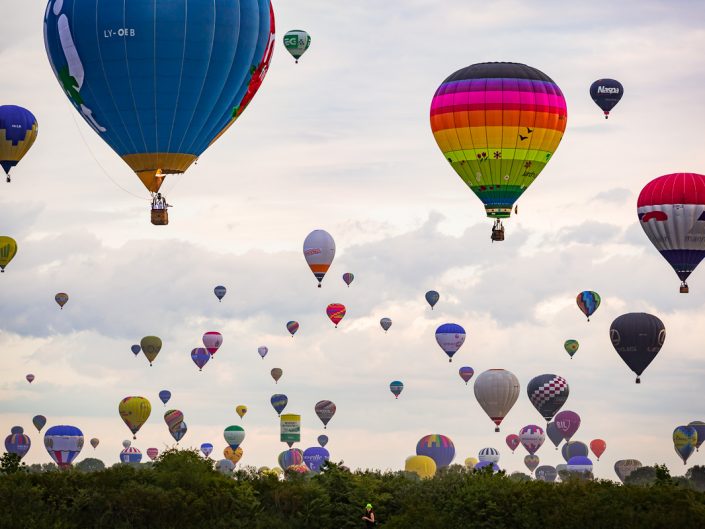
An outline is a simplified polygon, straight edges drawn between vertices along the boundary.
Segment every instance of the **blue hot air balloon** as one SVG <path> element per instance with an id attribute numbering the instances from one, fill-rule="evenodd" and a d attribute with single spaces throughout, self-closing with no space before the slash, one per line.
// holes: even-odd
<path id="1" fill-rule="evenodd" d="M 141 346 L 138 344 L 136 344 L 131 346 L 131 351 L 136 357 L 141 351 Z"/>
<path id="2" fill-rule="evenodd" d="M 330 458 L 330 454 L 324 447 L 309 447 L 303 453 L 303 459 L 304 463 L 312 472 L 316 473 L 320 471 L 320 467 Z"/>
<path id="3" fill-rule="evenodd" d="M 1 105 L 0 110 L 0 165 L 5 171 L 7 178 L 7 182 L 11 182 L 10 172 L 11 168 L 17 165 L 34 143 L 38 133 L 38 126 L 37 121 L 33 114 L 25 108 L 13 105 Z"/>
<path id="4" fill-rule="evenodd" d="M 80 115 L 135 173 L 150 192 L 157 193 L 167 175 L 184 172 L 239 116 L 257 91 L 267 70 L 274 43 L 274 19 L 269 0 L 195 0 L 183 1 L 163 0 L 120 2 L 95 2 L 91 0 L 49 0 L 44 21 L 45 46 L 51 66 L 60 85 Z"/>
<path id="5" fill-rule="evenodd" d="M 203 453 L 207 459 L 212 452 L 214 447 L 211 443 L 202 443 L 200 447 L 201 452 Z"/>
<path id="6" fill-rule="evenodd" d="M 188 429 L 186 423 L 182 421 L 182 422 L 178 423 L 174 429 L 170 429 L 169 431 L 172 436 L 177 443 L 184 437 Z"/>
<path id="7" fill-rule="evenodd" d="M 624 91 L 622 84 L 615 79 L 600 79 L 592 83 L 590 90 L 590 94 L 593 100 L 604 112 L 605 119 L 608 119 L 609 113 L 620 100 L 622 98 Z"/>
<path id="8" fill-rule="evenodd" d="M 57 465 L 61 468 L 65 468 L 70 467 L 72 463 L 81 451 L 84 443 L 84 439 L 82 431 L 78 427 L 67 425 L 60 425 L 49 428 L 46 432 L 44 438 L 44 444 L 49 454 Z"/>
<path id="9" fill-rule="evenodd" d="M 589 453 L 587 445 L 579 441 L 571 441 L 564 444 L 561 450 L 562 455 L 566 462 L 567 462 L 574 457 L 587 457 Z"/>
<path id="10" fill-rule="evenodd" d="M 317 439 L 318 442 L 321 447 L 325 447 L 327 444 L 329 440 L 328 436 L 326 435 L 319 435 Z"/>
<path id="11" fill-rule="evenodd" d="M 427 292 L 426 291 L 425 298 L 427 302 L 430 306 L 431 306 L 432 310 L 437 302 L 439 301 L 440 297 L 439 293 L 436 291 L 432 290 Z"/>
<path id="12" fill-rule="evenodd" d="M 567 468 L 568 472 L 575 472 L 579 473 L 592 472 L 593 467 L 593 463 L 588 457 L 584 456 L 575 456 L 570 458 L 567 463 Z"/>
<path id="13" fill-rule="evenodd" d="M 142 458 L 142 454 L 140 450 L 134 447 L 130 446 L 121 451 L 119 455 L 119 458 L 122 463 L 130 463 L 135 464 L 140 463 Z"/>
<path id="14" fill-rule="evenodd" d="M 31 441 L 29 437 L 21 432 L 19 433 L 12 433 L 5 438 L 5 448 L 8 453 L 13 453 L 20 457 L 20 459 L 24 457 L 31 447 Z"/>
<path id="15" fill-rule="evenodd" d="M 449 362 L 451 361 L 454 354 L 458 351 L 465 341 L 466 335 L 464 328 L 459 325 L 452 323 L 446 323 L 438 327 L 436 331 L 436 340 L 438 344 L 449 357 Z"/>
<path id="16" fill-rule="evenodd" d="M 288 397 L 283 394 L 275 394 L 271 396 L 270 402 L 279 416 L 288 404 Z"/>
<path id="17" fill-rule="evenodd" d="M 486 467 L 491 467 L 493 470 L 493 472 L 498 472 L 500 471 L 500 467 L 495 463 L 490 461 L 481 461 L 476 464 L 475 463 L 474 469 L 477 470 L 481 470 Z"/>
<path id="18" fill-rule="evenodd" d="M 225 286 L 219 285 L 214 288 L 214 293 L 220 302 L 226 294 L 227 290 Z"/>
<path id="19" fill-rule="evenodd" d="M 165 404 L 170 400 L 171 396 L 171 392 L 168 390 L 161 390 L 159 393 L 159 397 L 161 401 Z"/>
<path id="20" fill-rule="evenodd" d="M 23 434 L 24 432 L 24 430 L 22 426 L 13 426 L 11 429 L 10 433 L 13 434 Z"/>
<path id="21" fill-rule="evenodd" d="M 207 349 L 202 347 L 200 348 L 196 348 L 192 350 L 191 355 L 192 361 L 196 364 L 200 372 L 202 369 L 209 360 L 210 360 L 211 356 Z"/>

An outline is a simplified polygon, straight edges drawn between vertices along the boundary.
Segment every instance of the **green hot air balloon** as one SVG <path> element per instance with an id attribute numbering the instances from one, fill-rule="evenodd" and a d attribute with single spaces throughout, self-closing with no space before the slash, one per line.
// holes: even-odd
<path id="1" fill-rule="evenodd" d="M 291 30 L 286 33 L 283 40 L 285 48 L 295 58 L 295 62 L 298 63 L 299 58 L 306 52 L 310 45 L 311 41 L 310 35 L 305 30 Z"/>
<path id="2" fill-rule="evenodd" d="M 578 341 L 573 339 L 565 340 L 564 347 L 566 351 L 570 356 L 572 358 L 577 351 L 579 347 L 579 343 Z"/>

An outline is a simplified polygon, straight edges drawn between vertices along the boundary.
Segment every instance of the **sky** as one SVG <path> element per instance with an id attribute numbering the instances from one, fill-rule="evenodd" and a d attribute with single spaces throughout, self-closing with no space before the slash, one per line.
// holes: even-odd
<path id="1" fill-rule="evenodd" d="M 579 412 L 583 422 L 573 440 L 605 439 L 608 449 L 593 470 L 598 477 L 614 479 L 613 462 L 632 457 L 646 464 L 665 462 L 676 475 L 686 470 L 671 444 L 674 427 L 705 418 L 702 390 L 705 368 L 701 347 L 705 322 L 705 272 L 692 273 L 689 296 L 678 294 L 679 280 L 638 227 L 635 198 L 647 181 L 671 172 L 705 172 L 703 74 L 699 51 L 705 47 L 705 10 L 699 2 L 637 0 L 620 2 L 419 0 L 275 1 L 277 44 L 267 79 L 243 116 L 186 174 L 164 184 L 171 208 L 169 227 L 150 225 L 146 190 L 118 156 L 80 119 L 58 85 L 45 54 L 42 32 L 45 1 L 1 2 L 0 103 L 26 106 L 38 117 L 40 137 L 13 174 L 13 183 L 0 185 L 0 233 L 17 239 L 20 251 L 0 279 L 0 346 L 5 360 L 0 375 L 0 434 L 20 424 L 33 440 L 26 463 L 51 461 L 30 418 L 43 413 L 51 425 L 70 423 L 101 442 L 95 451 L 87 443 L 78 459 L 95 456 L 112 465 L 130 433 L 117 414 L 118 402 L 127 395 L 143 395 L 152 402 L 152 414 L 132 445 L 142 450 L 172 446 L 157 392 L 172 390 L 169 406 L 183 411 L 189 429 L 180 447 L 213 442 L 217 458 L 225 446 L 221 431 L 232 423 L 245 427 L 243 465 L 274 466 L 280 450 L 278 419 L 268 400 L 275 392 L 289 395 L 288 412 L 302 415 L 302 450 L 326 432 L 332 459 L 354 468 L 401 469 L 422 436 L 437 432 L 453 439 L 458 463 L 487 446 L 499 449 L 502 469 L 525 472 L 522 447 L 512 455 L 503 439 L 528 424 L 545 424 L 526 396 L 526 383 L 537 374 L 556 373 L 568 379 L 571 394 L 564 408 Z M 438 85 L 451 73 L 470 64 L 488 61 L 522 62 L 544 71 L 562 88 L 568 104 L 567 131 L 551 162 L 521 199 L 519 215 L 506 221 L 506 241 L 492 245 L 482 204 L 450 168 L 435 143 L 429 124 L 429 104 Z M 611 345 L 608 326 L 618 315 L 638 310 L 656 314 L 667 326 L 665 345 L 638 385 Z M 465 364 L 479 372 L 500 367 L 516 373 L 523 391 L 498 433 L 456 371 Z M 302 241 L 314 229 L 326 229 L 337 242 L 336 258 L 320 289 L 303 259 Z M 607 121 L 588 95 L 591 82 L 604 76 L 621 80 L 626 93 Z M 446 321 L 463 325 L 469 336 L 451 364 L 434 340 L 435 328 Z M 223 332 L 224 345 L 200 373 L 189 353 L 210 330 Z M 288 29 L 307 29 L 313 44 L 297 66 L 280 41 Z M 153 367 L 129 350 L 144 335 L 159 335 L 165 344 Z M 582 290 L 598 290 L 603 302 L 589 324 L 574 303 Z M 334 400 L 338 411 L 325 431 L 313 411 L 316 401 Z M 348 314 L 336 330 L 324 310 L 331 302 L 345 303 Z M 548 440 L 537 453 L 544 465 L 564 462 Z M 567 338 L 579 339 L 580 348 L 572 361 L 562 347 Z M 427 290 L 436 289 L 442 298 L 432 312 L 423 298 Z M 402 380 L 406 387 L 397 401 L 388 390 L 391 380 Z M 55 292 L 69 292 L 70 300 L 62 311 L 53 301 Z M 221 283 L 229 288 L 220 304 L 211 289 Z M 291 339 L 284 324 L 299 320 L 300 331 Z M 276 386 L 269 373 L 274 366 L 285 372 Z M 394 320 L 387 335 L 378 324 L 383 316 Z M 243 421 L 234 412 L 238 403 L 250 408 Z M 353 271 L 356 279 L 348 289 L 340 276 Z M 705 454 L 695 453 L 687 464 L 705 464 Z M 256 353 L 259 345 L 270 347 L 265 360 Z"/>

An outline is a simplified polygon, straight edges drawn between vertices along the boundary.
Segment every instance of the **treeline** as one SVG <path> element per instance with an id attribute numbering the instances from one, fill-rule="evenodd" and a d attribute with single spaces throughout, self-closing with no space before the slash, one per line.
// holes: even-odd
<path id="1" fill-rule="evenodd" d="M 612 482 L 571 479 L 555 484 L 527 480 L 523 474 L 510 476 L 470 472 L 456 464 L 430 480 L 420 480 L 403 473 L 351 472 L 339 464 L 330 464 L 316 476 L 289 475 L 284 481 L 269 473 L 258 474 L 254 468 L 241 470 L 230 476 L 214 471 L 213 464 L 194 451 L 170 451 L 149 466 L 116 465 L 105 470 L 33 472 L 6 455 L 2 457 L 0 480 L 0 527 L 83 529 L 117 528 L 124 529 L 243 529 L 321 529 L 362 528 L 364 505 L 372 502 L 380 527 L 403 529 L 535 529 L 659 528 L 705 527 L 705 467 L 692 467 L 685 478 L 671 478 L 664 466 L 646 467 L 633 479 L 645 484 L 621 486 Z"/>

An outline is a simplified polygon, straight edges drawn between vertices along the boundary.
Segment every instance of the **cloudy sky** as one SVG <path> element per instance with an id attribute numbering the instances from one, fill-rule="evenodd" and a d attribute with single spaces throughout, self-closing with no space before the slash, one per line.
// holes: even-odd
<path id="1" fill-rule="evenodd" d="M 30 418 L 44 413 L 49 424 L 73 424 L 102 443 L 81 453 L 114 463 L 129 432 L 117 414 L 118 401 L 131 394 L 150 398 L 154 411 L 133 444 L 142 450 L 172 446 L 157 392 L 171 389 L 171 406 L 183 410 L 189 429 L 182 446 L 212 442 L 219 457 L 224 426 L 241 423 L 246 430 L 243 464 L 274 466 L 280 450 L 278 418 L 268 402 L 272 393 L 287 393 L 290 412 L 302 414 L 302 449 L 324 431 L 312 408 L 319 399 L 333 400 L 339 409 L 327 430 L 332 457 L 354 467 L 400 469 L 422 435 L 439 432 L 453 438 L 459 462 L 489 445 L 500 449 L 502 468 L 524 471 L 522 448 L 511 456 L 503 437 L 527 424 L 544 424 L 526 396 L 525 385 L 535 374 L 558 373 L 569 380 L 571 392 L 566 406 L 584 418 L 575 440 L 606 439 L 608 450 L 595 468 L 597 476 L 613 478 L 613 461 L 625 458 L 667 463 L 676 474 L 685 468 L 671 446 L 672 428 L 705 417 L 702 388 L 704 378 L 705 276 L 700 270 L 691 275 L 691 295 L 678 294 L 678 279 L 638 227 L 635 202 L 640 188 L 658 175 L 681 171 L 705 172 L 702 50 L 705 46 L 705 12 L 699 2 L 638 0 L 618 2 L 419 0 L 335 2 L 316 0 L 276 2 L 277 46 L 268 78 L 241 120 L 184 175 L 165 185 L 172 208 L 168 228 L 149 225 L 147 196 L 139 180 L 76 114 L 55 80 L 44 51 L 42 25 L 45 1 L 1 2 L 0 103 L 26 106 L 37 116 L 41 135 L 14 174 L 12 185 L 0 185 L 0 233 L 16 238 L 21 250 L 0 280 L 0 349 L 5 357 L 0 375 L 0 433 L 21 424 L 33 440 L 27 463 L 50 461 Z M 482 205 L 446 163 L 431 134 L 428 113 L 434 91 L 447 75 L 468 64 L 497 60 L 522 62 L 543 70 L 564 90 L 569 113 L 567 132 L 551 163 L 520 201 L 520 214 L 507 222 L 507 241 L 492 245 Z M 635 310 L 657 314 L 667 326 L 667 342 L 639 385 L 610 345 L 608 329 L 614 317 Z M 461 366 L 511 369 L 522 383 L 522 394 L 498 433 L 456 373 Z M 306 234 L 319 227 L 332 233 L 339 252 L 320 290 L 300 251 Z M 588 95 L 590 83 L 601 76 L 620 79 L 626 94 L 607 122 Z M 451 365 L 434 340 L 434 330 L 443 322 L 460 323 L 469 337 Z M 209 329 L 224 333 L 224 346 L 200 374 L 189 356 Z M 282 34 L 297 27 L 312 34 L 312 46 L 297 66 L 280 43 Z M 147 334 L 162 336 L 164 347 L 152 368 L 129 348 Z M 600 291 L 604 302 L 589 324 L 574 304 L 577 292 Z M 349 313 L 336 330 L 324 311 L 329 302 L 344 302 Z M 544 465 L 564 462 L 548 441 L 538 453 Z M 573 361 L 562 349 L 568 337 L 582 344 Z M 442 299 L 432 312 L 422 297 L 432 287 Z M 406 388 L 396 402 L 387 387 L 397 378 Z M 62 312 L 52 298 L 62 290 L 72 296 Z M 229 293 L 219 305 L 211 290 L 221 283 Z M 293 340 L 284 326 L 289 319 L 302 323 Z M 386 315 L 394 321 L 386 336 L 377 321 Z M 250 407 L 242 422 L 233 411 L 239 403 Z M 269 376 L 272 367 L 285 370 L 277 386 Z M 348 270 L 357 277 L 349 289 L 340 278 Z M 263 361 L 256 352 L 261 344 L 271 349 Z M 704 454 L 693 454 L 690 464 L 705 464 Z M 23 379 L 28 372 L 37 377 L 31 386 Z"/>

